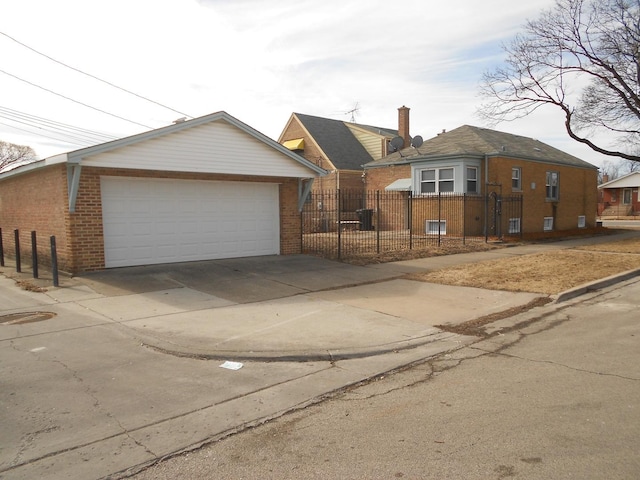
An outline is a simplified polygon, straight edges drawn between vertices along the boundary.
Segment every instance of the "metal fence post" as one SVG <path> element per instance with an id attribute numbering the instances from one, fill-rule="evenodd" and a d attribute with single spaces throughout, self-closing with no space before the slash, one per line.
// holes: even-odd
<path id="1" fill-rule="evenodd" d="M 380 252 L 380 235 L 381 230 L 380 226 L 381 226 L 380 196 L 380 192 L 378 189 L 376 192 L 376 228 L 376 250 L 378 255 Z"/>
<path id="2" fill-rule="evenodd" d="M 341 260 L 341 249 L 342 245 L 341 236 L 341 193 L 340 189 L 336 189 L 336 199 L 337 203 L 336 207 L 337 215 L 337 239 L 338 243 L 337 248 L 337 258 Z"/>
<path id="3" fill-rule="evenodd" d="M 59 285 L 58 267 L 57 256 L 56 241 L 55 236 L 50 236 L 51 254 L 51 263 L 52 267 L 53 285 L 57 288 Z"/>
<path id="4" fill-rule="evenodd" d="M 463 245 L 467 244 L 466 243 L 466 218 L 467 220 L 466 213 L 466 209 L 467 195 L 465 192 L 463 195 L 463 220 L 462 225 L 463 233 L 462 238 L 463 236 Z"/>
<path id="5" fill-rule="evenodd" d="M 19 230 L 15 228 L 14 233 L 15 257 L 16 265 L 16 271 L 17 273 L 21 273 L 21 264 L 20 249 L 20 245 Z"/>
<path id="6" fill-rule="evenodd" d="M 408 217 L 409 241 L 409 249 L 411 250 L 413 247 L 412 223 L 413 211 L 413 206 L 412 191 L 410 190 L 409 189 L 407 198 L 408 200 L 407 213 L 408 211 Z"/>
<path id="7" fill-rule="evenodd" d="M 437 244 L 439 248 L 441 245 L 441 222 L 442 222 L 441 218 L 442 212 L 441 213 L 442 207 L 442 196 L 441 192 L 438 192 L 438 240 Z"/>
<path id="8" fill-rule="evenodd" d="M 32 258 L 32 262 L 33 278 L 37 279 L 39 275 L 38 269 L 38 265 L 37 244 L 36 231 L 31 231 L 31 240 Z"/>
<path id="9" fill-rule="evenodd" d="M 2 228 L 0 228 L 0 267 L 4 267 L 5 266 L 4 257 L 3 236 L 2 238 Z"/>

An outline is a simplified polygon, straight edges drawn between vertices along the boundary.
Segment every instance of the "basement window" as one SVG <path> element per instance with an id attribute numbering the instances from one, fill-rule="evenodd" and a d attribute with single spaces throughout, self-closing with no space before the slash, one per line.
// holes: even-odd
<path id="1" fill-rule="evenodd" d="M 520 233 L 521 223 L 521 219 L 519 218 L 510 218 L 509 220 L 509 224 L 508 233 L 512 234 L 519 233 Z"/>
<path id="2" fill-rule="evenodd" d="M 586 216 L 584 215 L 580 215 L 582 216 L 578 216 L 578 228 L 585 228 L 586 226 Z"/>
<path id="3" fill-rule="evenodd" d="M 553 229 L 554 218 L 552 217 L 544 217 L 544 221 L 543 228 L 544 231 L 552 231 Z"/>
<path id="4" fill-rule="evenodd" d="M 446 235 L 446 220 L 440 220 L 442 221 L 434 220 L 426 220 L 426 235 Z"/>

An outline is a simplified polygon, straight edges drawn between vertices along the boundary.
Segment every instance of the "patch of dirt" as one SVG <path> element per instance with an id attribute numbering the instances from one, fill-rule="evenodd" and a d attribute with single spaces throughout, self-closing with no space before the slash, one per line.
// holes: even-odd
<path id="1" fill-rule="evenodd" d="M 518 292 L 528 292 L 553 295 L 580 285 L 629 270 L 640 268 L 640 238 L 570 249 L 556 250 L 548 252 L 462 265 L 441 270 L 418 274 L 411 274 L 407 278 L 420 281 L 460 286 L 466 286 Z"/>
<path id="2" fill-rule="evenodd" d="M 488 315 L 459 324 L 455 325 L 436 325 L 437 328 L 450 332 L 463 335 L 485 337 L 487 335 L 483 327 L 486 325 L 502 319 L 511 317 L 521 313 L 527 312 L 533 308 L 545 305 L 553 301 L 548 297 L 539 297 L 526 304 L 508 309 L 504 311 Z"/>
<path id="3" fill-rule="evenodd" d="M 47 288 L 41 287 L 27 280 L 16 280 L 16 284 L 21 288 L 24 290 L 33 292 L 42 293 L 47 292 Z"/>
<path id="4" fill-rule="evenodd" d="M 487 251 L 500 248 L 504 248 L 505 244 L 495 243 L 476 242 L 464 244 L 457 243 L 448 245 L 409 249 L 409 248 L 379 253 L 371 252 L 355 254 L 340 260 L 344 263 L 360 266 L 423 258 L 464 253 Z"/>

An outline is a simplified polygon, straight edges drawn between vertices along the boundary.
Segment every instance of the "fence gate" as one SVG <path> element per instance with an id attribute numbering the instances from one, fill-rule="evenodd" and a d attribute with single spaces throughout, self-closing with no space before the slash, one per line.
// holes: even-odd
<path id="1" fill-rule="evenodd" d="M 502 195 L 492 192 L 486 196 L 486 201 L 488 208 L 487 237 L 496 237 L 501 240 L 504 236 L 522 236 L 522 216 L 523 212 L 522 205 L 522 195 Z"/>

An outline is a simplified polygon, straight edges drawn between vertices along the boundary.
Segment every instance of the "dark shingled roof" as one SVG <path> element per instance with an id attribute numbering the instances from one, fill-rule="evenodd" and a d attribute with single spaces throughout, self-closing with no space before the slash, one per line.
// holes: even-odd
<path id="1" fill-rule="evenodd" d="M 409 163 L 415 161 L 427 160 L 433 157 L 463 155 L 482 156 L 486 155 L 510 157 L 585 168 L 598 168 L 593 165 L 574 156 L 534 139 L 479 127 L 464 125 L 448 132 L 442 133 L 437 136 L 425 141 L 418 149 L 408 148 L 367 164 L 368 167 L 372 167 L 397 163 Z"/>
<path id="2" fill-rule="evenodd" d="M 296 113 L 295 114 L 300 121 L 319 146 L 325 153 L 337 169 L 350 170 L 361 170 L 363 165 L 373 160 L 371 156 L 349 129 L 346 124 L 342 121 Z M 364 128 L 387 133 L 391 130 L 361 125 L 357 125 Z"/>

